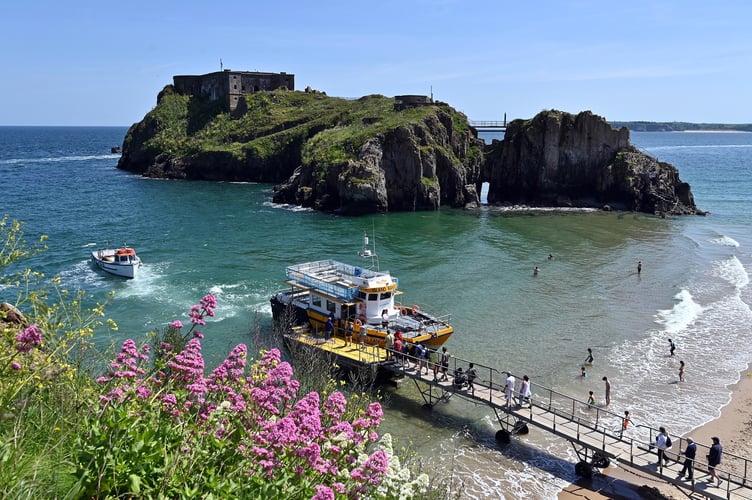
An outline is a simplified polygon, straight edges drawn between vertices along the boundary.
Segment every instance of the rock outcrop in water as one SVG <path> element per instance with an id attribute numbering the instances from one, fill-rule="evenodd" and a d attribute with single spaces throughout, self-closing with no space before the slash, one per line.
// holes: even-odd
<path id="1" fill-rule="evenodd" d="M 435 210 L 442 206 L 477 207 L 482 183 L 489 182 L 489 204 L 558 207 L 596 207 L 638 211 L 662 215 L 702 213 L 695 206 L 690 187 L 679 179 L 677 168 L 644 155 L 630 144 L 628 129 L 612 129 L 604 119 L 587 111 L 576 115 L 555 111 L 544 111 L 532 119 L 511 121 L 504 139 L 484 146 L 465 116 L 446 104 L 408 95 L 402 99 L 373 95 L 350 101 L 318 93 L 278 91 L 247 95 L 234 113 L 227 113 L 215 102 L 178 94 L 169 85 L 159 94 L 157 106 L 127 132 L 118 167 L 150 177 L 275 183 L 273 201 L 346 214 L 398 211 Z"/>
<path id="2" fill-rule="evenodd" d="M 695 205 L 690 186 L 680 180 L 678 170 L 673 166 L 650 157 L 630 144 L 628 128 L 614 129 L 603 118 L 586 111 L 575 115 L 553 110 L 541 112 L 530 120 L 515 120 L 509 124 L 503 141 L 496 141 L 488 147 L 483 172 L 489 183 L 488 202 L 494 204 L 558 207 L 591 207 L 637 211 L 660 215 L 685 214 L 702 214 Z"/>

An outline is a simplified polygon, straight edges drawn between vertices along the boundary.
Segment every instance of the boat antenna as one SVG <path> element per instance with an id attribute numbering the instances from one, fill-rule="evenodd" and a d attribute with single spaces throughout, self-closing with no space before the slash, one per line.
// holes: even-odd
<path id="1" fill-rule="evenodd" d="M 374 238 L 373 250 L 371 249 L 368 234 L 367 232 L 364 232 L 363 241 L 363 247 L 361 252 L 359 252 L 359 256 L 365 259 L 371 258 L 371 268 L 378 270 L 378 257 L 375 251 L 375 240 Z"/>

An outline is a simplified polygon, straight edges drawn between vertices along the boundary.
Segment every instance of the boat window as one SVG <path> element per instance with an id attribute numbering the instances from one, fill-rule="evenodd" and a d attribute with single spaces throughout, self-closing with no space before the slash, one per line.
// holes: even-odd
<path id="1" fill-rule="evenodd" d="M 381 294 L 381 298 L 382 300 L 391 298 L 392 296 L 392 292 L 386 292 Z"/>
<path id="2" fill-rule="evenodd" d="M 357 297 L 362 300 L 364 301 L 367 299 L 367 295 L 366 293 L 362 291 L 358 291 L 357 293 Z"/>
<path id="3" fill-rule="evenodd" d="M 378 299 L 378 294 L 376 293 L 370 293 L 372 294 L 368 294 L 368 301 L 377 301 Z"/>
<path id="4" fill-rule="evenodd" d="M 315 295 L 311 295 L 311 304 L 316 307 L 321 308 L 322 304 L 322 300 L 320 296 Z"/>
<path id="5" fill-rule="evenodd" d="M 327 299 L 326 304 L 327 311 L 336 315 L 336 303 L 333 302 L 328 300 Z"/>

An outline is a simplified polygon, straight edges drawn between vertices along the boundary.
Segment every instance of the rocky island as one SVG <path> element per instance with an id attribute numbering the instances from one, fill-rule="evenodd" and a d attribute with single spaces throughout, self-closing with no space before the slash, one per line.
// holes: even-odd
<path id="1" fill-rule="evenodd" d="M 698 214 L 689 185 L 680 180 L 677 168 L 644 154 L 630 144 L 628 128 L 614 129 L 603 118 L 586 111 L 575 115 L 554 110 L 544 111 L 529 120 L 514 120 L 508 125 L 504 140 L 485 145 L 465 116 L 448 105 L 423 96 L 366 96 L 355 100 L 327 96 L 324 92 L 279 89 L 242 95 L 230 110 L 221 100 L 189 95 L 169 85 L 160 92 L 156 107 L 130 128 L 124 140 L 118 168 L 150 177 L 203 180 L 274 183 L 274 202 L 295 204 L 349 215 L 393 211 L 435 210 L 442 206 L 477 207 L 482 183 L 489 182 L 489 204 L 532 207 L 582 207 L 638 211 L 659 215 Z"/>

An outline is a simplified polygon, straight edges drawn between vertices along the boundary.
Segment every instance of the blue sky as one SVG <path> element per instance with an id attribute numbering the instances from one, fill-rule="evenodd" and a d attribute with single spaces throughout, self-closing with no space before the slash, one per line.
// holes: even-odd
<path id="1" fill-rule="evenodd" d="M 383 0 L 379 2 L 301 1 L 142 1 L 116 2 L 88 1 L 6 0 L 0 8 L 0 125 L 129 125 L 141 119 L 155 104 L 157 94 L 177 74 L 201 74 L 219 70 L 221 58 L 226 69 L 294 73 L 298 90 L 310 86 L 333 96 L 354 97 L 376 93 L 386 95 L 431 94 L 475 120 L 529 118 L 544 109 L 558 109 L 574 113 L 588 109 L 610 120 L 629 120 L 752 123 L 752 1 L 728 1 L 537 1 Z"/>

